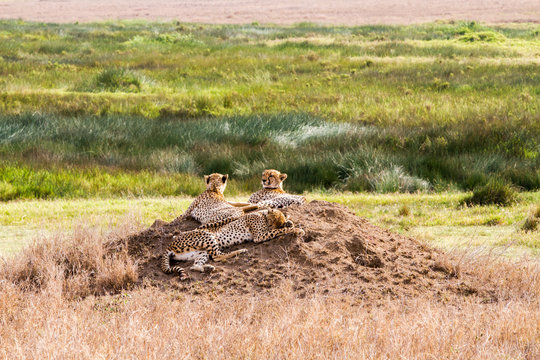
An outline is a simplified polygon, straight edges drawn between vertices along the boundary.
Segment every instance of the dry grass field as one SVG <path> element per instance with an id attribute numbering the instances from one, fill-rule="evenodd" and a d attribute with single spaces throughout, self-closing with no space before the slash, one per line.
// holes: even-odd
<path id="1" fill-rule="evenodd" d="M 490 297 L 477 296 L 473 292 L 439 295 L 427 292 L 418 296 L 383 296 L 373 302 L 346 291 L 339 294 L 314 290 L 300 294 L 295 288 L 295 272 L 285 272 L 279 285 L 259 292 L 253 291 L 242 295 L 222 289 L 218 292 L 208 291 L 204 281 L 194 281 L 186 291 L 144 281 L 134 286 L 140 275 L 137 266 L 138 259 L 128 252 L 125 240 L 128 235 L 137 233 L 146 228 L 134 217 L 123 217 L 121 223 L 111 228 L 76 225 L 71 231 L 44 236 L 22 251 L 0 262 L 0 357 L 7 359 L 67 358 L 72 359 L 118 359 L 178 357 L 184 359 L 248 358 L 253 359 L 334 359 L 355 358 L 378 359 L 536 359 L 540 354 L 540 266 L 535 258 L 522 257 L 509 259 L 475 251 L 455 251 L 450 257 L 459 259 L 459 263 L 446 264 L 456 269 L 458 282 L 466 276 L 474 277 L 476 286 L 490 288 Z M 314 266 L 314 273 L 324 270 Z M 296 267 L 292 257 L 289 266 Z"/>
<path id="2" fill-rule="evenodd" d="M 438 298 L 434 297 L 390 298 L 372 304 L 351 295 L 329 296 L 315 291 L 300 298 L 292 288 L 292 279 L 264 294 L 232 295 L 199 295 L 195 292 L 182 292 L 149 286 L 128 290 L 138 274 L 133 260 L 124 250 L 110 252 L 112 248 L 121 249 L 121 239 L 139 228 L 136 222 L 129 221 L 110 231 L 77 228 L 70 235 L 57 235 L 40 241 L 22 253 L 3 262 L 0 267 L 0 357 L 7 359 L 24 358 L 41 359 L 45 358 L 110 359 L 178 357 L 184 359 L 252 358 L 258 359 L 404 358 L 432 359 L 536 359 L 540 354 L 540 270 L 537 262 L 525 260 L 509 261 L 470 254 L 462 259 L 461 267 L 468 269 L 483 282 L 496 284 L 496 301 L 485 303 L 473 297 Z M 88 290 L 93 289 L 123 290 L 111 296 L 93 296 Z"/>

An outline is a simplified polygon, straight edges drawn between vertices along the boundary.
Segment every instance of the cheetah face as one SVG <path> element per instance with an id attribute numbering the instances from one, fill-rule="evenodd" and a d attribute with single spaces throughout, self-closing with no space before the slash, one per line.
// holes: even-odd
<path id="1" fill-rule="evenodd" d="M 269 170 L 265 170 L 262 174 L 262 184 L 263 188 L 272 189 L 282 189 L 282 182 L 287 178 L 287 174 L 283 173 L 280 173 L 279 171 L 271 169 L 267 169 Z"/>
<path id="2" fill-rule="evenodd" d="M 274 228 L 275 229 L 285 227 L 288 221 L 285 216 L 282 212 L 276 209 L 270 209 L 269 208 L 268 213 L 266 216 L 267 224 L 270 228 Z"/>
<path id="3" fill-rule="evenodd" d="M 210 175 L 205 175 L 204 177 L 206 184 L 206 189 L 212 191 L 217 191 L 221 193 L 223 193 L 225 190 L 228 178 L 228 174 L 223 175 L 218 173 L 214 173 Z"/>

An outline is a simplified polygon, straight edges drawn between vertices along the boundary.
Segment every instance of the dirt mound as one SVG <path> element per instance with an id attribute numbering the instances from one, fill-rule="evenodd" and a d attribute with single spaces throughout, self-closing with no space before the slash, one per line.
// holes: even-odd
<path id="1" fill-rule="evenodd" d="M 342 205 L 321 201 L 314 201 L 301 206 L 293 206 L 283 211 L 297 225 L 306 231 L 304 238 L 288 235 L 260 244 L 247 243 L 236 247 L 248 248 L 248 253 L 223 263 L 213 263 L 217 268 L 211 275 L 187 271 L 192 279 L 180 282 L 176 276 L 163 274 L 159 267 L 160 256 L 174 234 L 196 228 L 199 224 L 194 221 L 174 221 L 167 223 L 157 220 L 149 229 L 128 239 L 129 252 L 138 260 L 140 283 L 170 287 L 197 293 L 219 293 L 223 292 L 244 293 L 267 290 L 288 279 L 299 295 L 315 291 L 325 294 L 347 294 L 366 299 L 424 295 L 444 298 L 453 295 L 478 295 L 489 297 L 488 292 L 474 287 L 469 274 L 459 270 L 452 258 L 440 251 L 433 249 L 414 240 L 382 229 L 355 215 Z M 186 271 L 192 265 L 185 262 Z"/>

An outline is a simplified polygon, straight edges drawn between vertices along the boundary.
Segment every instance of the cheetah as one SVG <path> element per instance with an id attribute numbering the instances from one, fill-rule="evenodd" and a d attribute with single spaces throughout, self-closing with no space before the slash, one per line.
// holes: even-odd
<path id="1" fill-rule="evenodd" d="M 215 222 L 228 218 L 232 218 L 236 219 L 240 217 L 245 213 L 250 211 L 257 210 L 259 206 L 248 203 L 230 203 L 226 201 L 223 194 L 227 184 L 228 176 L 217 173 L 204 176 L 206 184 L 206 190 L 201 194 L 191 203 L 189 207 L 180 217 L 181 219 L 192 218 L 203 224 Z"/>
<path id="2" fill-rule="evenodd" d="M 271 169 L 263 171 L 262 175 L 262 183 L 263 189 L 260 190 L 251 195 L 248 202 L 252 204 L 256 204 L 263 207 L 284 208 L 294 204 L 303 204 L 307 201 L 303 196 L 288 194 L 283 189 L 283 181 L 287 178 L 287 174 L 281 173 L 276 170 Z"/>
<path id="3" fill-rule="evenodd" d="M 270 209 L 243 215 L 238 219 L 228 218 L 217 222 L 204 225 L 197 229 L 175 236 L 175 240 L 170 244 L 162 256 L 161 267 L 162 271 L 168 274 L 177 273 L 181 280 L 188 279 L 184 269 L 179 266 L 170 266 L 171 258 L 177 260 L 194 260 L 194 265 L 189 269 L 201 272 L 209 272 L 214 270 L 214 266 L 206 264 L 210 257 L 215 261 L 222 261 L 234 256 L 247 252 L 246 248 L 225 253 L 220 249 L 249 241 L 256 243 L 264 242 L 285 234 L 294 234 L 298 236 L 304 235 L 304 230 L 295 227 L 292 221 L 286 219 L 280 210 Z"/>

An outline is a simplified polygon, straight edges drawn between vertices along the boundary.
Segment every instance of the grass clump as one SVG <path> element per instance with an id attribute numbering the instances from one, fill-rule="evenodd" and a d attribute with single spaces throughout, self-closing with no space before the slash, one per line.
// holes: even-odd
<path id="1" fill-rule="evenodd" d="M 459 37 L 458 40 L 464 42 L 502 42 L 506 40 L 505 36 L 497 32 L 492 31 L 472 32 L 472 31 L 464 34 Z"/>
<path id="2" fill-rule="evenodd" d="M 529 215 L 524 222 L 521 228 L 523 230 L 529 232 L 537 231 L 540 227 L 540 204 L 538 204 L 535 209 L 532 210 Z"/>
<path id="3" fill-rule="evenodd" d="M 503 181 L 495 179 L 490 179 L 486 185 L 475 188 L 472 195 L 462 201 L 468 205 L 488 205 L 509 206 L 517 201 L 517 192 L 512 186 Z"/>
<path id="4" fill-rule="evenodd" d="M 411 213 L 411 211 L 408 205 L 406 204 L 402 204 L 398 211 L 398 215 L 401 216 L 409 216 Z"/>
<path id="5" fill-rule="evenodd" d="M 110 92 L 126 92 L 137 93 L 141 91 L 143 84 L 143 78 L 137 73 L 131 70 L 124 68 L 107 68 L 98 73 L 93 80 L 85 90 L 92 92 L 99 92 L 103 91 Z"/>

